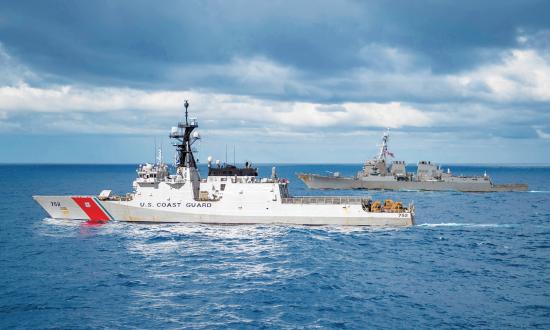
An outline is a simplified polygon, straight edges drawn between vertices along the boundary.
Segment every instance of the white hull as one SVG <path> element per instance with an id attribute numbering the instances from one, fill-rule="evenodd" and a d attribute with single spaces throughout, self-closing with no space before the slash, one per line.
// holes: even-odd
<path id="1" fill-rule="evenodd" d="M 410 226 L 414 224 L 413 207 L 405 208 L 401 204 L 385 200 L 383 208 L 379 201 L 372 202 L 361 198 L 339 197 L 291 197 L 288 191 L 288 180 L 278 178 L 274 167 L 271 178 L 258 178 L 256 170 L 246 163 L 244 168 L 239 169 L 235 166 L 221 165 L 218 160 L 213 168 L 210 157 L 208 161 L 209 176 L 201 180 L 193 154 L 192 146 L 200 137 L 192 131 L 199 126 L 195 120 L 189 120 L 187 112 L 188 103 L 185 101 L 186 113 L 185 122 L 181 122 L 171 130 L 170 137 L 176 140 L 177 158 L 177 167 L 174 174 L 170 174 L 168 166 L 164 164 L 160 152 L 156 164 L 143 164 L 138 167 L 137 176 L 132 185 L 133 191 L 124 196 L 112 196 L 111 190 L 105 190 L 100 193 L 101 198 L 93 196 L 33 196 L 52 218 L 63 219 L 88 220 L 95 222 L 105 222 L 110 220 L 159 223 L 177 222 L 217 224 L 281 224 L 314 225 L 381 226 Z"/>
<path id="2" fill-rule="evenodd" d="M 151 207 L 131 206 L 131 202 L 117 201 L 102 201 L 92 196 L 34 196 L 34 198 L 52 218 L 61 219 L 88 220 L 96 220 L 107 221 L 112 220 L 133 222 L 168 223 L 182 222 L 189 223 L 224 224 L 280 224 L 315 225 L 372 226 L 382 226 L 401 227 L 414 225 L 414 216 L 413 212 L 392 213 L 388 212 L 368 212 L 363 210 L 360 204 L 296 204 L 274 203 L 267 205 L 253 205 L 246 207 L 239 205 L 229 209 L 222 205 L 216 205 L 217 202 L 203 202 L 185 203 L 167 210 L 162 204 L 156 205 L 152 203 Z M 79 199 L 81 206 L 74 200 Z M 204 207 L 196 207 L 204 204 Z"/>

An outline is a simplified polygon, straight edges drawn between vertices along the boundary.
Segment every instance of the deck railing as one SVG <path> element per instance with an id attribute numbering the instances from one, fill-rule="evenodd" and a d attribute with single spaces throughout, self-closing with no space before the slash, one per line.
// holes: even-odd
<path id="1" fill-rule="evenodd" d="M 323 197 L 315 196 L 317 197 L 301 196 L 295 196 L 297 197 L 282 198 L 282 203 L 289 204 L 361 204 L 361 200 L 368 200 L 368 198 L 364 197 L 349 196 Z"/>

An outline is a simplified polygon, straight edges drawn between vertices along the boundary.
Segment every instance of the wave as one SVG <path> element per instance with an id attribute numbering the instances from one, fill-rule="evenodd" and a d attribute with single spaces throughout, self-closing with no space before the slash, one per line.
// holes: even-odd
<path id="1" fill-rule="evenodd" d="M 428 228 L 437 227 L 462 227 L 483 228 L 490 228 L 507 227 L 511 227 L 514 225 L 510 224 L 497 224 L 491 223 L 487 224 L 477 223 L 424 223 L 416 225 L 419 227 L 430 227 Z"/>
<path id="2" fill-rule="evenodd" d="M 531 193 L 550 193 L 550 191 L 546 190 L 531 190 L 527 192 Z"/>
<path id="3" fill-rule="evenodd" d="M 60 226 L 77 227 L 85 223 L 85 221 L 83 220 L 77 220 L 61 219 L 57 219 L 47 217 L 43 219 L 44 222 L 48 224 Z"/>

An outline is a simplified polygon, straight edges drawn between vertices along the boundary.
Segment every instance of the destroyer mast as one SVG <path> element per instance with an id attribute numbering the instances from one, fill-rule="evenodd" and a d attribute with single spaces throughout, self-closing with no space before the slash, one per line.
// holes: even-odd
<path id="1" fill-rule="evenodd" d="M 387 144 L 389 137 L 389 129 L 388 129 L 383 133 L 382 143 L 378 157 L 378 160 L 381 161 L 386 161 L 386 156 L 391 153 L 388 151 Z"/>

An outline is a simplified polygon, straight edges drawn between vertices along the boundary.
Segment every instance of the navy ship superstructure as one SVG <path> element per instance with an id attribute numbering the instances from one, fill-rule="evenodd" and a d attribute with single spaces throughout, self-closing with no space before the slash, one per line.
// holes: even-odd
<path id="1" fill-rule="evenodd" d="M 514 191 L 526 191 L 529 187 L 525 184 L 494 184 L 489 176 L 485 173 L 481 176 L 457 176 L 452 174 L 450 170 L 443 171 L 440 166 L 429 161 L 418 161 L 416 173 L 406 171 L 406 165 L 404 161 L 396 160 L 388 163 L 388 156 L 393 157 L 393 153 L 388 150 L 389 130 L 383 134 L 380 150 L 377 156 L 372 159 L 366 161 L 362 169 L 353 177 L 340 176 L 338 171 L 331 175 L 325 175 L 310 173 L 299 173 L 298 177 L 311 189 L 361 189 L 384 190 L 417 190 L 440 191 L 485 192 Z"/>

